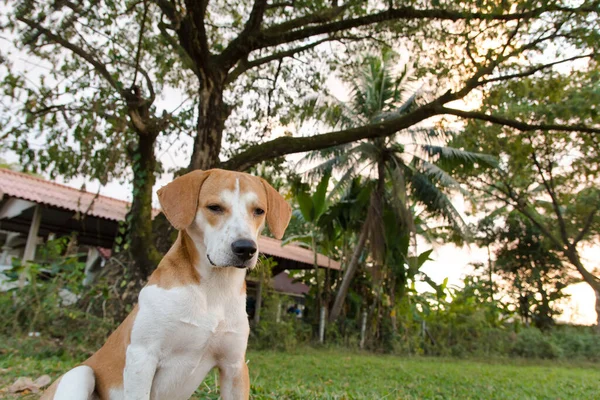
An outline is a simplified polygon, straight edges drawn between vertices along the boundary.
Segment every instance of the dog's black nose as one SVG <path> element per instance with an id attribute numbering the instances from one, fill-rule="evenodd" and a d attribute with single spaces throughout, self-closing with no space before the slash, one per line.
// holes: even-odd
<path id="1" fill-rule="evenodd" d="M 234 241 L 231 246 L 232 252 L 242 260 L 245 261 L 253 257 L 257 250 L 257 246 L 255 242 L 251 240 L 243 239 Z"/>

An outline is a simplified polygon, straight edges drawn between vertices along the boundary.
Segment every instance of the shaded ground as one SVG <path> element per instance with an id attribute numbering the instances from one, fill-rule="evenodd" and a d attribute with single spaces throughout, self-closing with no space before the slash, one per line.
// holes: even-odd
<path id="1" fill-rule="evenodd" d="M 600 399 L 600 366 L 592 364 L 559 364 L 550 362 L 516 361 L 512 360 L 487 362 L 430 358 L 405 358 L 331 350 L 304 349 L 291 353 L 261 352 L 250 351 L 248 355 L 252 386 L 252 398 L 257 399 L 507 399 Z M 77 358 L 63 352 L 55 344 L 34 339 L 19 341 L 0 337 L 0 390 L 4 389 L 19 376 L 29 376 L 35 379 L 46 372 L 54 378 L 85 357 Z M 194 398 L 201 399 L 219 399 L 214 371 L 207 377 Z M 35 399 L 36 395 L 17 396 L 1 391 L 0 398 L 13 399 Z"/>

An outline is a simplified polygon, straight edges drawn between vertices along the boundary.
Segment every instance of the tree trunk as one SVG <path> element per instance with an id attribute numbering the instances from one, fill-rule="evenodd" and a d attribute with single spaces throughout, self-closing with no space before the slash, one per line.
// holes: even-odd
<path id="1" fill-rule="evenodd" d="M 567 258 L 576 268 L 581 275 L 584 281 L 590 285 L 594 291 L 596 296 L 595 308 L 597 316 L 596 324 L 595 329 L 600 335 L 600 280 L 587 270 L 583 265 L 579 256 L 577 249 L 573 246 L 569 246 L 564 252 Z"/>
<path id="2" fill-rule="evenodd" d="M 222 135 L 225 121 L 229 115 L 230 111 L 230 107 L 223 102 L 223 86 L 212 81 L 201 83 L 203 88 L 199 93 L 199 114 L 196 129 L 196 134 L 194 138 L 193 148 L 188 167 L 188 171 L 199 169 L 204 170 L 217 167 L 220 163 L 219 158 L 221 147 Z M 174 229 L 162 214 L 156 218 L 155 224 L 157 228 L 155 236 L 156 245 L 159 250 L 166 253 L 174 241 Z"/>
<path id="3" fill-rule="evenodd" d="M 323 286 L 323 303 L 325 308 L 329 309 L 331 298 L 331 260 L 332 259 L 328 258 L 328 265 L 326 269 L 325 270 L 325 280 Z"/>
<path id="4" fill-rule="evenodd" d="M 490 245 L 489 244 L 487 245 L 488 263 L 489 284 L 490 286 L 490 302 L 494 303 L 494 294 L 493 273 L 493 263 L 491 257 Z"/>
<path id="5" fill-rule="evenodd" d="M 597 333 L 600 335 L 600 290 L 595 290 L 596 304 L 595 311 L 596 309 L 597 316 L 597 320 L 595 328 Z"/>
<path id="6" fill-rule="evenodd" d="M 349 289 L 350 284 L 357 269 L 359 264 L 360 257 L 364 248 L 369 232 L 369 228 L 367 223 L 365 223 L 362 228 L 359 238 L 350 261 L 347 266 L 344 274 L 329 316 L 329 321 L 334 322 L 338 318 Z"/>
<path id="7" fill-rule="evenodd" d="M 320 281 L 319 272 L 317 247 L 315 234 L 314 230 L 311 234 L 311 245 L 313 252 L 313 265 L 315 273 L 316 286 L 316 305 L 315 310 L 320 310 L 322 305 L 322 297 Z"/>
<path id="8" fill-rule="evenodd" d="M 255 326 L 259 324 L 260 320 L 260 314 L 262 306 L 262 296 L 264 280 L 264 271 L 261 267 L 260 271 L 259 280 L 257 291 L 255 307 L 255 312 L 253 322 Z"/>
<path id="9" fill-rule="evenodd" d="M 152 196 L 155 179 L 156 160 L 154 151 L 155 135 L 139 135 L 138 147 L 133 155 L 133 199 L 130 210 L 126 218 L 129 226 L 128 236 L 129 244 L 129 252 L 133 265 L 131 272 L 131 278 L 145 281 L 149 275 L 156 267 L 161 257 L 154 244 L 152 225 Z"/>
<path id="10" fill-rule="evenodd" d="M 393 334 L 396 335 L 397 333 L 397 326 L 396 305 L 396 282 L 392 282 L 391 287 L 390 293 L 391 311 L 390 316 Z"/>
<path id="11" fill-rule="evenodd" d="M 208 81 L 202 85 L 199 95 L 199 113 L 195 139 L 194 140 L 193 150 L 188 170 L 207 169 L 215 167 L 219 164 L 219 154 L 221 149 L 222 135 L 225 121 L 229 115 L 229 107 L 223 102 L 223 86 L 213 81 Z"/>

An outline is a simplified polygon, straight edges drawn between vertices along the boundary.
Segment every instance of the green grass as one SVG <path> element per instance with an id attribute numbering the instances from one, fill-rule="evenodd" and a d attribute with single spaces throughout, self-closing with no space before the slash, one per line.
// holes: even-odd
<path id="1" fill-rule="evenodd" d="M 406 358 L 333 350 L 303 348 L 291 353 L 263 352 L 249 351 L 248 356 L 252 387 L 252 398 L 259 399 L 512 399 L 600 399 L 600 369 L 597 364 L 565 363 L 513 360 L 476 361 L 430 358 Z M 36 378 L 46 372 L 55 378 L 77 362 L 86 357 L 85 351 L 70 350 L 71 354 L 82 354 L 74 358 L 54 343 L 37 339 L 16 340 L 0 336 L 0 388 L 4 388 L 21 375 Z M 201 386 L 194 398 L 201 399 L 217 399 L 216 375 L 213 371 Z M 10 397 L 4 392 L 0 392 L 0 396 L 9 399 L 33 399 L 37 396 Z"/>

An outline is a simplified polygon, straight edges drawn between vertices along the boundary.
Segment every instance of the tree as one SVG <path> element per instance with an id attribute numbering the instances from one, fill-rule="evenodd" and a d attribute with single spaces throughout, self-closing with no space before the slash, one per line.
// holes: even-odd
<path id="1" fill-rule="evenodd" d="M 495 271 L 508 283 L 508 290 L 517 301 L 517 309 L 522 318 L 528 323 L 532 321 L 536 327 L 544 330 L 551 328 L 554 324 L 554 316 L 560 313 L 554 302 L 563 297 L 562 289 L 568 285 L 570 270 L 564 266 L 562 261 L 552 244 L 527 217 L 517 211 L 514 211 L 507 216 L 504 226 L 498 228 L 497 237 L 500 246 L 496 251 Z"/>
<path id="2" fill-rule="evenodd" d="M 386 3 L 349 0 L 343 4 L 311 1 L 275 2 L 264 0 L 231 3 L 200 1 L 152 0 L 118 3 L 97 0 L 47 3 L 21 0 L 7 16 L 20 34 L 36 43 L 54 43 L 79 55 L 92 73 L 102 77 L 105 90 L 97 91 L 104 105 L 100 110 L 111 110 L 111 104 L 122 105 L 107 121 L 127 121 L 134 133 L 142 127 L 160 127 L 168 121 L 151 106 L 155 97 L 149 85 L 168 77 L 173 86 L 182 86 L 194 95 L 195 112 L 183 113 L 181 123 L 170 125 L 191 131 L 194 143 L 189 164 L 190 169 L 220 166 L 228 169 L 245 170 L 259 163 L 289 154 L 315 150 L 362 140 L 387 137 L 437 115 L 452 114 L 471 119 L 493 120 L 504 125 L 518 125 L 526 122 L 502 116 L 468 113 L 452 108 L 449 103 L 467 98 L 474 90 L 483 89 L 492 81 L 520 79 L 565 61 L 561 54 L 545 51 L 550 45 L 558 50 L 572 45 L 575 55 L 568 59 L 590 57 L 598 37 L 596 26 L 599 6 L 596 1 L 589 0 L 576 7 L 567 2 L 520 0 L 507 9 L 504 4 L 491 1 L 461 3 L 429 2 L 419 5 L 397 1 Z M 320 71 L 318 61 L 333 69 L 355 52 L 382 42 L 405 45 L 412 52 L 424 54 L 417 76 L 429 80 L 430 99 L 409 112 L 384 121 L 303 137 L 285 136 L 272 139 L 271 127 L 278 124 L 285 126 L 294 113 L 293 105 L 307 90 L 321 91 L 326 75 Z M 552 127 L 559 130 L 598 132 L 599 128 L 573 125 L 567 122 Z M 95 40 L 83 44 L 80 35 L 87 24 L 97 33 Z M 133 91 L 139 73 L 144 77 L 147 88 Z M 92 125 L 102 120 L 97 111 L 86 117 Z M 126 41 L 142 45 L 117 50 Z M 110 146 L 123 134 L 105 140 Z M 156 54 L 146 60 L 136 54 Z M 248 102 L 250 111 L 237 109 Z M 147 211 L 149 199 L 140 197 Z M 97 40 L 108 30 L 109 38 Z M 225 162 L 219 159 L 224 153 L 229 157 Z M 225 138 L 233 147 L 223 147 Z M 150 77 L 143 76 L 142 64 Z M 43 94 L 39 93 L 32 98 L 43 99 Z M 135 194 L 148 193 L 145 187 Z M 54 124 L 51 119 L 41 124 Z M 50 55 L 40 52 L 43 59 Z"/>
<path id="3" fill-rule="evenodd" d="M 300 241 L 308 245 L 312 251 L 314 257 L 313 264 L 315 275 L 316 301 L 316 311 L 320 310 L 322 302 L 322 286 L 320 281 L 319 266 L 317 261 L 317 257 L 319 253 L 319 244 L 323 239 L 319 233 L 319 223 L 321 218 L 327 210 L 328 205 L 327 196 L 327 191 L 330 178 L 330 174 L 326 173 L 318 184 L 314 193 L 310 195 L 305 185 L 297 184 L 295 190 L 295 197 L 298 204 L 301 218 L 307 226 L 309 232 L 308 235 L 294 236 L 289 237 L 286 241 Z"/>
<path id="4" fill-rule="evenodd" d="M 491 162 L 486 156 L 445 147 L 427 142 L 443 139 L 444 135 L 435 129 L 415 129 L 385 138 L 377 138 L 323 150 L 307 156 L 306 161 L 320 161 L 321 163 L 313 168 L 314 172 L 330 171 L 332 168 L 342 174 L 338 186 L 347 185 L 360 174 L 375 176 L 375 183 L 371 191 L 369 209 L 350 263 L 346 266 L 345 273 L 330 313 L 330 322 L 338 317 L 364 246 L 368 243 L 374 264 L 374 287 L 381 291 L 384 285 L 377 281 L 385 274 L 383 270 L 393 248 L 401 237 L 413 238 L 414 226 L 413 210 L 410 202 L 415 201 L 432 214 L 442 216 L 458 231 L 464 230 L 464 224 L 443 189 L 460 189 L 457 182 L 434 162 L 441 161 L 448 163 Z M 323 100 L 312 101 L 312 109 L 308 108 L 308 115 L 336 127 L 347 128 L 375 123 L 409 113 L 412 107 L 416 107 L 416 93 L 410 92 L 407 68 L 397 73 L 397 56 L 389 49 L 384 49 L 380 55 L 365 57 L 359 65 L 346 74 L 345 80 L 352 88 L 350 101 L 346 103 L 330 98 Z M 387 218 L 399 225 L 400 236 L 387 241 L 386 234 Z M 419 139 L 426 140 L 425 145 L 414 141 Z M 400 264 L 405 265 L 406 257 Z M 407 252 L 400 252 L 407 257 Z"/>
<path id="5" fill-rule="evenodd" d="M 164 39 L 151 30 L 157 16 L 157 7 L 148 2 L 123 3 L 106 1 L 78 2 L 45 2 L 21 1 L 8 8 L 3 16 L 15 37 L 15 47 L 10 55 L 14 58 L 22 51 L 28 53 L 27 62 L 44 66 L 37 77 L 14 63 L 4 65 L 3 94 L 10 99 L 10 109 L 5 111 L 2 129 L 7 140 L 3 145 L 20 155 L 22 164 L 30 169 L 50 172 L 51 176 L 61 175 L 70 178 L 79 174 L 102 183 L 132 175 L 133 201 L 127 217 L 129 235 L 122 247 L 131 252 L 133 265 L 129 272 L 132 278 L 144 280 L 159 262 L 160 256 L 154 246 L 152 227 L 152 197 L 155 175 L 160 170 L 156 156 L 157 141 L 160 135 L 168 135 L 178 131 L 189 117 L 189 110 L 182 109 L 177 112 L 158 111 L 156 104 L 157 94 L 170 85 L 174 85 L 186 75 L 179 70 L 181 64 L 178 57 L 165 53 Z M 41 135 L 43 143 L 40 149 L 34 148 Z"/>
<path id="6" fill-rule="evenodd" d="M 598 329 L 600 329 L 600 281 L 598 275 L 584 266 L 580 254 L 582 244 L 595 242 L 600 236 L 600 191 L 598 187 L 599 177 L 600 144 L 598 136 L 593 130 L 577 129 L 566 132 L 557 127 L 567 121 L 574 126 L 599 126 L 600 122 L 596 108 L 600 98 L 597 81 L 600 74 L 597 63 L 591 61 L 587 66 L 565 73 L 549 70 L 532 77 L 493 86 L 487 93 L 482 109 L 469 114 L 501 114 L 513 119 L 528 119 L 527 123 L 504 126 L 495 123 L 494 119 L 485 119 L 480 122 L 470 121 L 455 145 L 496 155 L 502 161 L 498 168 L 487 170 L 479 169 L 479 179 L 468 178 L 472 187 L 482 192 L 492 206 L 505 205 L 525 216 L 558 253 L 572 265 L 596 293 L 596 309 L 598 316 Z"/>

